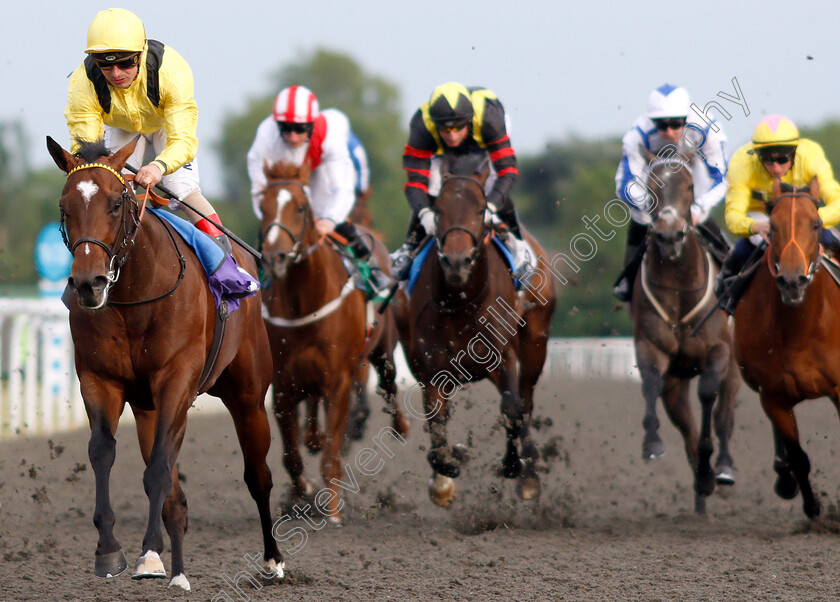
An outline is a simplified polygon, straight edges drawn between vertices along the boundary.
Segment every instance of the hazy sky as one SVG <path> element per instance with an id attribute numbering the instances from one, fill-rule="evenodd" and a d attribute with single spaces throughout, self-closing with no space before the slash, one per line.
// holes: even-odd
<path id="1" fill-rule="evenodd" d="M 43 137 L 51 135 L 66 147 L 70 142 L 63 116 L 69 75 L 83 59 L 87 28 L 97 11 L 117 5 L 134 10 L 144 22 L 148 35 L 174 47 L 191 65 L 196 83 L 202 183 L 209 194 L 219 194 L 218 165 L 210 144 L 218 139 L 224 115 L 242 109 L 249 98 L 279 91 L 268 89 L 268 74 L 320 46 L 349 54 L 368 72 L 379 75 L 400 86 L 404 122 L 437 84 L 452 80 L 494 89 L 511 115 L 513 144 L 521 155 L 539 151 L 548 141 L 579 137 L 620 136 L 643 110 L 650 90 L 665 82 L 685 86 L 698 106 L 717 99 L 732 116 L 724 124 L 732 150 L 746 141 L 759 117 L 771 113 L 784 113 L 803 126 L 840 116 L 840 44 L 837 40 L 840 6 L 834 2 L 763 1 L 629 2 L 436 1 L 418 2 L 355 0 L 350 2 L 288 1 L 153 0 L 127 5 L 79 0 L 71 2 L 4 2 L 0 24 L 0 120 L 22 119 L 32 142 L 32 158 L 37 166 L 50 164 Z M 734 95 L 731 78 L 737 78 L 750 113 L 716 96 L 721 91 Z"/>

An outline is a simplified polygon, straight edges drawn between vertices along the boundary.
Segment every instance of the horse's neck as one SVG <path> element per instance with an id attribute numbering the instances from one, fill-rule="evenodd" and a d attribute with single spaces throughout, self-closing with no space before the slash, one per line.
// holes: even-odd
<path id="1" fill-rule="evenodd" d="M 289 266 L 284 277 L 273 279 L 271 290 L 273 301 L 286 317 L 299 317 L 315 311 L 339 295 L 348 278 L 340 256 L 325 243 L 310 253 L 300 262 Z"/>
<path id="2" fill-rule="evenodd" d="M 655 278 L 656 283 L 663 286 L 672 286 L 683 291 L 701 287 L 709 277 L 708 271 L 711 266 L 706 266 L 705 252 L 695 233 L 690 230 L 681 257 L 675 261 L 671 261 L 662 256 L 657 244 L 652 240 L 648 245 L 648 278 Z"/>

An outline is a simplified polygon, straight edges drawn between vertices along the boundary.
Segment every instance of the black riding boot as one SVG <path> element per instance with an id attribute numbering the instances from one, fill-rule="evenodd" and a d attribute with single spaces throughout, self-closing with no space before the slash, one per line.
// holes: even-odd
<path id="1" fill-rule="evenodd" d="M 615 283 L 613 292 L 615 297 L 622 302 L 629 302 L 632 297 L 632 291 L 638 269 L 643 259 L 646 248 L 646 241 L 647 227 L 632 221 L 628 229 L 624 260 L 624 268 Z"/>
<path id="2" fill-rule="evenodd" d="M 376 258 L 372 256 L 372 248 L 353 223 L 346 221 L 336 225 L 334 232 L 346 240 L 346 245 L 352 254 L 351 258 L 362 276 L 368 283 L 372 291 L 371 297 L 391 286 L 392 280 L 380 267 Z"/>
<path id="3" fill-rule="evenodd" d="M 413 212 L 410 221 L 405 241 L 401 247 L 394 251 L 391 255 L 394 277 L 401 281 L 408 278 L 413 256 L 420 242 L 425 236 L 425 231 L 420 224 L 419 218 L 417 212 Z"/>
<path id="4" fill-rule="evenodd" d="M 720 308 L 729 315 L 733 315 L 738 302 L 751 281 L 751 274 L 743 273 L 756 261 L 743 260 L 745 256 L 755 258 L 760 257 L 752 243 L 748 239 L 744 239 L 731 249 L 724 260 L 715 283 L 715 292 L 719 300 Z"/>

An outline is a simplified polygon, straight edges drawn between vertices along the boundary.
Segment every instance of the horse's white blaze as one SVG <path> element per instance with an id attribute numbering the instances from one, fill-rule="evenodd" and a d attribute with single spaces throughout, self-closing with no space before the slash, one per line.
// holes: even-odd
<path id="1" fill-rule="evenodd" d="M 85 243 L 85 245 L 84 249 L 85 255 L 89 255 L 91 251 L 90 252 L 90 248 L 89 243 Z"/>
<path id="2" fill-rule="evenodd" d="M 278 193 L 276 200 L 277 206 L 276 219 L 271 223 L 276 224 L 280 224 L 280 218 L 283 208 L 288 202 L 292 200 L 292 196 L 289 190 L 285 189 L 281 189 Z M 280 232 L 280 228 L 272 228 L 266 240 L 267 243 L 274 244 L 279 236 Z"/>
<path id="3" fill-rule="evenodd" d="M 680 219 L 680 215 L 674 207 L 666 207 L 660 212 L 659 217 L 660 220 L 669 225 L 677 223 Z"/>
<path id="4" fill-rule="evenodd" d="M 182 573 L 174 577 L 173 577 L 169 583 L 168 587 L 179 587 L 186 591 L 192 591 L 188 580 L 185 575 Z"/>
<path id="5" fill-rule="evenodd" d="M 93 196 L 97 193 L 99 189 L 97 185 L 90 180 L 83 180 L 77 184 L 77 189 L 81 194 L 83 198 L 86 208 L 87 208 Z"/>

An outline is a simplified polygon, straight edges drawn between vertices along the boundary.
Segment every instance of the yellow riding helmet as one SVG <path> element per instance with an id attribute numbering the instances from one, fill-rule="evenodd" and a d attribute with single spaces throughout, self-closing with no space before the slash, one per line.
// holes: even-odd
<path id="1" fill-rule="evenodd" d="M 133 52 L 142 52 L 146 41 L 146 34 L 142 21 L 133 13 L 127 10 L 112 8 L 98 13 L 90 25 L 87 36 L 87 46 L 86 53 L 103 53 L 112 51 Z"/>
<path id="2" fill-rule="evenodd" d="M 429 113 L 432 120 L 439 124 L 462 123 L 467 122 L 472 119 L 474 112 L 470 94 L 466 87 L 458 83 L 450 82 L 436 87 L 429 100 Z"/>
<path id="3" fill-rule="evenodd" d="M 773 146 L 788 146 L 797 147 L 799 140 L 799 133 L 797 128 L 790 119 L 781 115 L 769 115 L 760 121 L 754 131 L 752 142 L 755 148 L 761 148 Z"/>

